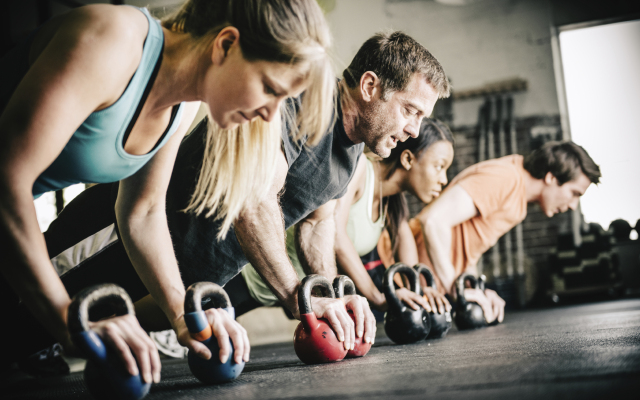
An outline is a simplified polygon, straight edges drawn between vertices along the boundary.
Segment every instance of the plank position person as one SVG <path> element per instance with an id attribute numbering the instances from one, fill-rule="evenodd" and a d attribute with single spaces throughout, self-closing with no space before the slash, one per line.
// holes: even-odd
<path id="1" fill-rule="evenodd" d="M 422 123 L 419 136 L 397 144 L 388 158 L 378 161 L 361 157 L 345 195 L 336 201 L 335 210 L 336 235 L 335 248 L 338 270 L 352 278 L 358 291 L 367 299 L 371 307 L 380 311 L 387 311 L 386 297 L 381 292 L 385 267 L 380 264 L 372 268 L 367 268 L 361 259 L 375 248 L 385 226 L 391 233 L 392 241 L 401 261 L 413 265 L 417 263 L 417 253 L 414 240 L 406 218 L 408 214 L 407 205 L 402 192 L 408 190 L 427 204 L 438 196 L 447 182 L 446 172 L 453 159 L 453 136 L 447 126 L 437 120 L 425 118 Z M 261 306 L 272 306 L 278 303 L 278 299 L 251 265 L 247 265 L 229 284 L 234 286 L 231 299 L 238 313 L 244 313 Z M 299 225 L 295 225 L 287 230 L 286 244 L 289 257 L 300 279 L 312 271 L 307 264 L 302 264 L 297 253 L 295 236 Z M 416 310 L 419 304 L 431 312 L 431 304 L 410 290 L 399 288 L 396 293 L 400 299 Z M 440 311 L 444 312 L 446 307 L 450 307 L 443 295 L 435 290 L 427 289 L 432 292 L 428 298 L 440 300 Z"/>
<path id="2" fill-rule="evenodd" d="M 334 200 L 345 194 L 365 144 L 382 157 L 387 157 L 397 143 L 418 135 L 421 119 L 430 114 L 437 99 L 448 94 L 448 83 L 441 65 L 424 47 L 401 31 L 375 35 L 364 43 L 338 83 L 339 93 L 335 125 L 316 145 L 305 136 L 297 142 L 290 134 L 291 126 L 282 135 L 282 150 L 277 159 L 277 173 L 269 196 L 258 204 L 245 207 L 225 238 L 220 236 L 220 221 L 213 217 L 184 212 L 201 168 L 202 153 L 204 149 L 204 127 L 200 125 L 182 141 L 167 194 L 167 217 L 184 285 L 200 281 L 210 281 L 225 285 L 250 261 L 280 302 L 299 319 L 297 292 L 300 282 L 288 258 L 285 245 L 285 229 L 301 221 L 296 239 L 310 270 L 332 279 L 336 274 L 334 251 L 335 224 L 333 217 Z M 93 255 L 86 254 L 61 279 L 69 286 L 80 287 L 114 278 L 137 303 L 137 315 L 146 330 L 161 330 L 171 327 L 158 317 L 148 293 L 135 274 L 120 241 L 116 240 Z M 51 257 L 63 256 L 87 236 L 73 234 L 88 231 L 79 221 L 93 225 L 91 235 L 108 225 L 95 224 L 98 215 L 110 215 L 113 204 L 108 195 L 112 188 L 98 185 L 84 192 L 68 205 L 46 233 Z M 366 301 L 361 296 L 350 296 L 344 301 L 357 317 L 355 327 L 342 301 L 312 297 L 312 306 L 316 315 L 327 318 L 347 349 L 353 347 L 356 334 L 371 343 L 375 336 L 375 320 Z M 225 286 L 229 295 L 234 296 L 234 287 Z M 68 243 L 69 234 L 80 240 Z M 289 112 L 295 111 L 295 104 L 290 104 Z M 331 202 L 331 207 L 320 207 Z"/>
<path id="3" fill-rule="evenodd" d="M 547 217 L 576 208 L 580 199 L 592 182 L 597 185 L 601 176 L 600 169 L 582 147 L 572 142 L 549 142 L 527 156 L 512 155 L 486 161 L 470 166 L 458 174 L 439 198 L 424 208 L 409 224 L 414 235 L 420 262 L 433 267 L 434 277 L 440 292 L 453 296 L 455 278 L 466 272 L 473 272 L 480 257 L 503 235 L 526 218 L 528 203 L 537 203 Z M 489 288 L 484 293 L 475 289 L 465 289 L 466 298 L 482 306 L 487 322 L 503 321 L 505 301 Z"/>
<path id="4" fill-rule="evenodd" d="M 160 23 L 145 10 L 122 6 L 96 5 L 82 7 L 47 22 L 28 39 L 6 55 L 0 63 L 0 241 L 3 245 L 0 285 L 0 298 L 7 321 L 18 321 L 19 315 L 30 314 L 35 324 L 2 329 L 3 340 L 11 345 L 3 353 L 0 364 L 7 364 L 53 342 L 60 342 L 68 354 L 76 354 L 66 324 L 67 311 L 72 293 L 67 291 L 51 265 L 33 206 L 33 197 L 80 182 L 120 182 L 120 191 L 111 208 L 134 273 L 154 299 L 184 345 L 205 359 L 212 356 L 207 347 L 190 338 L 183 317 L 185 291 L 171 243 L 165 210 L 165 195 L 179 146 L 202 101 L 208 104 L 210 126 L 203 125 L 205 142 L 198 163 L 207 154 L 193 201 L 185 205 L 201 216 L 219 205 L 227 227 L 245 204 L 271 187 L 280 140 L 279 108 L 284 99 L 308 91 L 300 115 L 301 127 L 313 138 L 322 135 L 330 123 L 335 80 L 327 54 L 331 36 L 319 6 L 312 0 L 216 0 L 188 0 L 183 7 Z M 154 344 L 133 317 L 124 316 L 93 323 L 92 327 L 123 360 L 131 374 L 137 374 L 136 357 L 144 381 L 159 381 L 161 365 Z M 236 347 L 237 360 L 249 358 L 249 344 L 243 328 L 222 313 L 207 312 L 217 337 L 231 336 Z M 229 156 L 226 147 L 235 144 L 237 160 Z"/>

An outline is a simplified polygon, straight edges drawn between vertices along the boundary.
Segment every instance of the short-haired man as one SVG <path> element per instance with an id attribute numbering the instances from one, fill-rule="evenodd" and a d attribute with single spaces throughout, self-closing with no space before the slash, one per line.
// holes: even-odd
<path id="1" fill-rule="evenodd" d="M 296 143 L 288 132 L 282 132 L 283 148 L 278 160 L 278 169 L 270 194 L 259 205 L 244 210 L 225 239 L 218 241 L 219 220 L 183 212 L 189 201 L 202 160 L 205 127 L 202 123 L 184 140 L 178 153 L 167 195 L 166 211 L 175 252 L 185 286 L 200 281 L 212 281 L 224 286 L 249 261 L 260 274 L 283 305 L 299 318 L 297 293 L 300 282 L 288 258 L 285 246 L 285 229 L 301 221 L 295 237 L 303 265 L 310 271 L 332 279 L 337 274 L 333 244 L 335 228 L 333 217 L 334 200 L 344 195 L 365 145 L 385 158 L 398 141 L 417 136 L 422 118 L 430 115 L 437 99 L 449 95 L 448 81 L 440 64 L 424 47 L 401 31 L 374 35 L 362 47 L 345 73 L 345 80 L 338 83 L 340 95 L 337 104 L 337 120 L 331 131 L 315 147 L 305 146 L 305 139 Z M 102 229 L 113 223 L 113 203 L 105 198 L 112 189 L 107 186 L 98 186 L 84 192 L 68 205 L 45 235 L 51 258 L 81 261 L 61 278 L 70 293 L 107 279 L 124 287 L 137 304 L 137 315 L 142 325 L 148 327 L 156 321 L 146 321 L 145 306 L 150 311 L 154 306 L 119 240 L 108 239 L 96 248 L 88 237 L 100 231 L 103 237 L 110 235 Z M 316 315 L 327 318 L 346 348 L 352 348 L 356 334 L 368 343 L 375 339 L 375 320 L 365 299 L 359 296 L 346 296 L 345 305 L 357 315 L 355 327 L 341 300 L 312 297 L 312 307 Z M 156 323 L 152 330 L 163 328 Z"/>
<path id="2" fill-rule="evenodd" d="M 423 209 L 410 223 L 417 244 L 419 261 L 432 267 L 439 290 L 443 293 L 452 295 L 455 279 L 465 272 L 475 272 L 475 267 L 482 254 L 495 244 L 499 238 L 526 218 L 528 203 L 537 203 L 547 217 L 576 208 L 580 199 L 591 183 L 597 184 L 601 176 L 600 169 L 583 148 L 572 142 L 549 142 L 527 156 L 512 155 L 479 163 L 465 169 L 455 177 L 442 195 Z M 474 289 L 465 289 L 465 297 L 481 305 L 488 322 L 503 320 L 505 302 L 492 290 L 487 289 L 484 293 Z"/>

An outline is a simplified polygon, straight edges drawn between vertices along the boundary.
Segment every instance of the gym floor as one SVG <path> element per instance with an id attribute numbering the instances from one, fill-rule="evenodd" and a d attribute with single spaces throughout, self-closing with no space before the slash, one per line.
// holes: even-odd
<path id="1" fill-rule="evenodd" d="M 396 345 L 384 336 L 383 328 L 379 325 L 379 337 L 369 354 L 363 358 L 322 365 L 306 366 L 298 360 L 290 342 L 252 347 L 252 359 L 238 379 L 230 383 L 214 386 L 204 386 L 191 375 L 186 360 L 163 360 L 163 378 L 160 384 L 153 386 L 147 399 L 343 399 L 425 399 L 473 399 L 477 398 L 560 399 L 640 398 L 640 298 L 508 313 L 503 324 L 475 331 L 457 332 L 454 327 L 445 339 L 427 341 L 411 345 Z M 91 399 L 83 384 L 81 371 L 62 378 L 35 379 L 22 375 L 0 381 L 0 396 L 4 399 Z"/>

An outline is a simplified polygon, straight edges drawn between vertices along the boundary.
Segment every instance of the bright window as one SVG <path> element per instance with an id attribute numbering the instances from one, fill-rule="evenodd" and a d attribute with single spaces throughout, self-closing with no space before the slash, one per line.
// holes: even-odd
<path id="1" fill-rule="evenodd" d="M 583 146 L 601 167 L 603 176 L 601 185 L 590 187 L 580 203 L 586 222 L 597 222 L 607 229 L 611 221 L 620 218 L 625 219 L 633 226 L 640 217 L 640 20 L 630 21 L 564 31 L 559 36 L 572 140 Z"/>

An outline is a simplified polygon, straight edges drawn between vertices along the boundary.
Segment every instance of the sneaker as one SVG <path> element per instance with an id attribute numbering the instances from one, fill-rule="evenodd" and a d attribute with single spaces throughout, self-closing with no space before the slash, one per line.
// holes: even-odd
<path id="1" fill-rule="evenodd" d="M 179 359 L 184 358 L 188 351 L 186 347 L 181 346 L 178 341 L 175 332 L 172 330 L 166 330 L 164 331 L 154 332 L 150 332 L 149 335 L 155 343 L 157 348 L 161 354 L 171 358 L 177 358 Z"/>
<path id="2" fill-rule="evenodd" d="M 18 368 L 24 372 L 35 377 L 46 377 L 67 375 L 70 373 L 70 369 L 68 365 L 62 357 L 62 349 L 61 344 L 57 343 L 52 346 L 38 352 L 19 361 L 18 362 Z"/>

